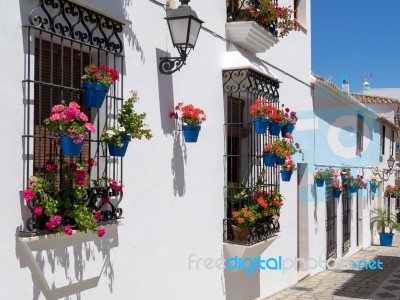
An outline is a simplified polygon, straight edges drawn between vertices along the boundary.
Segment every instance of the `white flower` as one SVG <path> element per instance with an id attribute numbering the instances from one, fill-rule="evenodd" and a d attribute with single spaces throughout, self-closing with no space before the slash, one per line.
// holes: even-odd
<path id="1" fill-rule="evenodd" d="M 107 130 L 106 133 L 111 137 L 115 135 L 113 130 Z"/>
<path id="2" fill-rule="evenodd" d="M 126 129 L 122 126 L 117 129 L 121 132 L 124 132 L 125 130 Z"/>

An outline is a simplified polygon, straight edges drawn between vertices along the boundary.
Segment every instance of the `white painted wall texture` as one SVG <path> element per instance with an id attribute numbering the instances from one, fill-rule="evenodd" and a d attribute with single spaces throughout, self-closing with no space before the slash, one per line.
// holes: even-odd
<path id="1" fill-rule="evenodd" d="M 124 210 L 124 226 L 108 228 L 105 238 L 82 234 L 72 237 L 56 237 L 48 241 L 33 242 L 26 245 L 16 242 L 16 234 L 24 221 L 21 215 L 26 209 L 18 194 L 23 188 L 22 147 L 21 135 L 24 127 L 22 81 L 24 77 L 24 35 L 20 25 L 27 23 L 28 7 L 32 6 L 31 0 L 1 2 L 0 32 L 7 45 L 0 48 L 3 69 L 1 94 L 5 104 L 0 120 L 3 129 L 7 129 L 1 145 L 13 145 L 11 151 L 4 146 L 0 150 L 3 158 L 3 199 L 6 205 L 2 220 L 3 244 L 0 251 L 3 261 L 1 278 L 14 278 L 9 282 L 2 280 L 1 287 L 3 299 L 93 299 L 101 297 L 112 299 L 251 299 L 267 296 L 295 283 L 298 274 L 294 268 L 285 272 L 260 270 L 249 276 L 204 264 L 206 258 L 216 260 L 224 256 L 222 233 L 222 220 L 224 216 L 223 188 L 224 184 L 224 111 L 221 63 L 227 45 L 223 38 L 225 34 L 226 10 L 224 1 L 191 1 L 191 6 L 205 22 L 204 27 L 218 34 L 221 38 L 204 30 L 200 32 L 197 44 L 181 71 L 169 76 L 158 74 L 159 57 L 167 50 L 174 56 L 177 52 L 172 46 L 166 22 L 164 8 L 153 1 L 83 1 L 120 18 L 132 21 L 124 30 L 125 64 L 124 94 L 128 95 L 130 90 L 137 90 L 141 99 L 136 107 L 139 112 L 147 112 L 147 122 L 154 136 L 152 140 L 134 141 L 129 148 L 124 163 L 124 198 L 121 204 Z M 313 127 L 315 123 L 310 88 L 310 25 L 305 30 L 290 34 L 271 49 L 258 56 L 270 65 L 272 70 L 282 82 L 279 90 L 281 102 L 297 112 L 302 119 L 293 134 L 304 150 L 304 158 L 298 154 L 294 159 L 308 166 L 308 173 L 313 171 L 315 139 Z M 297 235 L 298 193 L 308 205 L 308 218 L 300 221 L 308 224 L 309 240 L 310 257 L 323 253 L 325 208 L 322 202 L 315 205 L 312 180 L 301 181 L 305 184 L 298 188 L 295 174 L 290 183 L 281 183 L 281 190 L 286 200 L 281 212 L 281 232 L 276 240 L 251 252 L 264 258 L 272 257 L 295 258 L 297 254 Z M 177 102 L 191 103 L 204 109 L 207 115 L 197 144 L 184 144 L 168 115 Z M 310 1 L 306 1 L 306 24 L 310 24 Z M 203 259 L 198 265 L 189 263 L 191 256 L 194 260 Z M 325 120 L 319 120 L 321 136 Z M 282 1 L 283 6 L 292 1 Z M 50 291 L 43 291 L 48 284 Z M 31 258 L 38 263 L 37 269 Z M 39 279 L 42 272 L 45 280 Z"/>

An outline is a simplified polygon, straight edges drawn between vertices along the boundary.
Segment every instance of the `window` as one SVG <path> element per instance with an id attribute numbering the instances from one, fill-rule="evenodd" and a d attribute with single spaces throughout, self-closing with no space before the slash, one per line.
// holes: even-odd
<path id="1" fill-rule="evenodd" d="M 271 167 L 265 167 L 262 159 L 263 145 L 268 141 L 276 139 L 268 134 L 256 134 L 253 129 L 253 118 L 249 113 L 249 108 L 257 98 L 265 98 L 272 106 L 279 108 L 278 93 L 279 83 L 248 69 L 223 71 L 225 99 L 224 105 L 226 114 L 224 127 L 225 131 L 225 152 L 224 156 L 225 166 L 225 190 L 226 210 L 224 222 L 224 241 L 233 241 L 232 225 L 233 221 L 232 212 L 250 204 L 253 198 L 252 192 L 256 190 L 262 193 L 275 190 L 279 191 L 279 178 L 277 168 Z M 271 224 L 263 227 L 265 232 L 257 232 L 247 241 L 242 242 L 246 244 L 252 244 L 263 240 L 274 234 L 276 228 L 270 216 L 266 223 Z"/>
<path id="2" fill-rule="evenodd" d="M 356 134 L 357 142 L 357 153 L 361 153 L 363 150 L 363 145 L 364 129 L 363 131 L 364 125 L 364 118 L 362 115 L 358 114 L 357 117 L 357 136 Z"/>
<path id="3" fill-rule="evenodd" d="M 90 109 L 82 105 L 81 78 L 85 66 L 89 64 L 110 66 L 122 74 L 124 58 L 121 54 L 122 48 L 121 39 L 118 35 L 122 30 L 122 24 L 116 21 L 66 0 L 59 0 L 63 3 L 55 8 L 50 9 L 51 3 L 47 1 L 40 1 L 39 5 L 30 14 L 37 14 L 40 10 L 48 13 L 42 15 L 42 22 L 38 25 L 35 16 L 29 15 L 30 25 L 25 26 L 27 51 L 24 85 L 25 102 L 25 122 L 23 139 L 24 151 L 24 180 L 26 188 L 30 176 L 35 175 L 40 176 L 45 171 L 44 166 L 47 160 L 55 160 L 60 154 L 54 142 L 54 136 L 46 128 L 43 121 L 50 116 L 51 107 L 63 100 L 67 103 L 74 101 L 81 105 L 84 112 L 88 115 L 90 120 L 96 126 L 96 131 L 85 140 L 84 147 L 79 157 L 63 157 L 69 162 L 85 162 L 90 158 L 94 158 L 97 164 L 91 171 L 91 179 L 99 179 L 105 175 L 116 180 L 122 180 L 122 159 L 112 159 L 108 156 L 107 149 L 101 141 L 101 131 L 115 117 L 122 102 L 122 75 L 119 82 L 110 87 L 110 91 L 102 108 L 98 109 Z M 61 189 L 71 183 L 62 181 L 62 170 L 60 170 L 55 182 Z M 81 18 L 77 19 L 77 10 Z M 63 9 L 62 13 L 56 9 Z"/>
<path id="4" fill-rule="evenodd" d="M 382 125 L 381 134 L 381 138 L 380 142 L 381 148 L 381 155 L 385 155 L 385 145 L 386 133 L 386 129 L 385 125 Z"/>
<path id="5" fill-rule="evenodd" d="M 294 18 L 299 22 L 302 27 L 306 28 L 307 24 L 306 15 L 306 0 L 294 0 L 293 3 L 293 7 L 295 11 L 294 14 Z"/>

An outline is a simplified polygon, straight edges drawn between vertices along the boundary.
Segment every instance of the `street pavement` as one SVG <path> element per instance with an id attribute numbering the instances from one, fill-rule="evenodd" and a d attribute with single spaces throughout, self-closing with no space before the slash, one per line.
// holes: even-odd
<path id="1" fill-rule="evenodd" d="M 363 268 L 359 271 L 357 267 L 346 270 L 325 270 L 312 277 L 308 277 L 295 285 L 278 293 L 266 298 L 267 300 L 286 299 L 332 299 L 336 300 L 351 299 L 377 299 L 400 300 L 400 231 L 395 233 L 392 247 L 372 246 L 360 251 L 348 258 L 350 263 L 357 262 L 364 260 L 368 262 L 372 260 L 380 260 L 383 264 L 383 270 L 378 269 L 378 265 L 375 265 L 375 270 Z"/>

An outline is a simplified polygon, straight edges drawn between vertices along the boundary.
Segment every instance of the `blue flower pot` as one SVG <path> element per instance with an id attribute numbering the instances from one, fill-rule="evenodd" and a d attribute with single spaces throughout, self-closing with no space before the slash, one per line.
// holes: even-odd
<path id="1" fill-rule="evenodd" d="M 128 135 L 127 135 L 122 138 L 122 145 L 120 148 L 119 146 L 114 144 L 108 143 L 108 147 L 110 155 L 113 156 L 120 157 L 124 157 L 126 153 L 126 151 L 128 147 L 129 142 L 131 141 L 131 137 Z"/>
<path id="2" fill-rule="evenodd" d="M 370 188 L 371 192 L 376 193 L 377 187 L 377 185 L 372 183 L 370 183 Z"/>
<path id="3" fill-rule="evenodd" d="M 282 170 L 280 171 L 281 175 L 281 180 L 286 182 L 290 181 L 293 171 Z"/>
<path id="4" fill-rule="evenodd" d="M 342 191 L 338 189 L 334 189 L 333 192 L 334 199 L 335 198 L 339 198 L 342 192 Z"/>
<path id="5" fill-rule="evenodd" d="M 379 233 L 380 239 L 380 245 L 383 246 L 392 246 L 393 234 L 394 233 Z"/>
<path id="6" fill-rule="evenodd" d="M 316 186 L 319 187 L 323 187 L 324 185 L 324 181 L 325 183 L 324 179 L 315 179 Z"/>
<path id="7" fill-rule="evenodd" d="M 84 100 L 84 104 L 88 107 L 99 108 L 101 107 L 104 101 L 106 95 L 110 87 L 100 83 L 87 82 L 83 82 L 82 84 Z"/>
<path id="8" fill-rule="evenodd" d="M 285 164 L 286 158 L 287 157 L 283 157 L 277 156 L 276 160 L 276 164 L 279 165 L 281 165 Z"/>
<path id="9" fill-rule="evenodd" d="M 193 143 L 197 142 L 199 134 L 200 129 L 201 131 L 201 126 L 199 125 L 182 125 L 182 129 L 185 141 L 185 142 L 189 143 Z"/>
<path id="10" fill-rule="evenodd" d="M 350 193 L 355 193 L 359 190 L 358 189 L 356 186 L 350 185 L 349 185 L 349 189 Z"/>
<path id="11" fill-rule="evenodd" d="M 273 167 L 275 165 L 277 157 L 274 153 L 264 153 L 263 156 L 264 165 L 268 167 Z"/>
<path id="12" fill-rule="evenodd" d="M 278 136 L 280 134 L 283 124 L 279 122 L 270 122 L 268 129 L 271 136 Z"/>
<path id="13" fill-rule="evenodd" d="M 79 156 L 81 152 L 83 145 L 84 142 L 82 141 L 81 143 L 77 144 L 73 142 L 74 140 L 70 137 L 62 134 L 60 135 L 60 139 L 61 149 L 62 155 L 67 156 Z"/>
<path id="14" fill-rule="evenodd" d="M 282 126 L 281 131 L 281 135 L 282 137 L 286 137 L 286 133 L 290 133 L 290 135 L 293 131 L 295 126 L 292 124 L 286 124 Z"/>
<path id="15" fill-rule="evenodd" d="M 258 134 L 265 134 L 269 123 L 270 121 L 269 119 L 261 117 L 255 117 L 254 120 L 254 124 L 255 132 Z"/>

